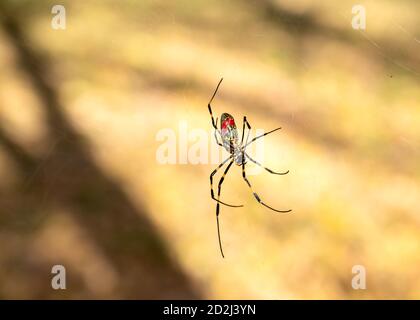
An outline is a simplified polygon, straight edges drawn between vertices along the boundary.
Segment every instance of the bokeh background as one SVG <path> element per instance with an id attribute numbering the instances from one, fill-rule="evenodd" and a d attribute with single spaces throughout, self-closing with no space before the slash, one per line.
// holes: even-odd
<path id="1" fill-rule="evenodd" d="M 311 299 L 420 298 L 420 89 L 420 2 L 407 0 L 399 1 L 219 0 L 65 1 L 5 1 L 0 3 L 0 298 L 128 298 Z M 274 170 L 291 170 L 289 175 L 280 177 L 264 173 L 249 177 L 263 199 L 278 209 L 293 209 L 293 215 L 278 215 L 255 202 L 237 167 L 233 167 L 223 186 L 222 200 L 246 205 L 239 209 L 222 207 L 220 219 L 226 259 L 222 259 L 218 248 L 214 202 L 210 199 L 209 176 L 216 164 L 185 164 L 163 165 L 156 162 L 157 132 L 168 127 L 178 134 L 182 120 L 192 129 L 211 130 L 207 103 L 221 75 L 225 80 L 213 104 L 214 113 L 230 112 L 240 122 L 245 114 L 254 128 L 272 129 L 280 125 L 284 129 L 264 139 L 264 163 Z M 51 289 L 51 268 L 56 263 L 67 267 L 67 290 Z M 51 29 L 51 7 L 57 3 L 66 7 L 67 30 Z M 351 28 L 352 5 L 364 4 L 367 15 L 366 31 Z M 367 273 L 367 290 L 352 290 L 352 266 L 364 265 Z"/>

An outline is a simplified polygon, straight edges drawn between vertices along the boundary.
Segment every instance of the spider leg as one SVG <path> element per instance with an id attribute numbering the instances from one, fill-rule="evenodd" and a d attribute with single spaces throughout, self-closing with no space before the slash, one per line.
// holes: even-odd
<path id="1" fill-rule="evenodd" d="M 247 139 L 245 144 L 246 144 L 248 140 L 251 127 L 249 123 L 246 118 L 246 116 L 244 116 L 243 121 L 243 125 L 241 141 L 241 146 L 243 143 L 244 136 L 245 132 L 245 123 L 247 126 L 248 130 Z"/>
<path id="2" fill-rule="evenodd" d="M 275 172 L 272 170 L 266 167 L 265 167 L 258 162 L 252 158 L 245 152 L 245 156 L 252 162 L 258 165 L 263 168 L 267 171 L 272 174 L 282 175 L 286 175 L 285 174 L 289 173 L 289 170 L 288 170 L 284 172 Z"/>
<path id="3" fill-rule="evenodd" d="M 244 147 L 242 148 L 244 148 L 256 140 L 267 135 L 276 131 L 282 128 L 280 127 L 275 129 L 270 131 L 258 136 L 253 138 L 249 143 L 246 143 Z"/>
<path id="4" fill-rule="evenodd" d="M 218 131 L 220 135 L 220 132 L 217 128 L 214 132 L 214 134 L 216 142 L 219 146 L 223 147 L 223 144 L 220 142 L 219 141 L 217 135 Z M 217 119 L 216 117 L 216 129 L 217 127 L 218 117 Z"/>
<path id="5" fill-rule="evenodd" d="M 254 192 L 250 183 L 246 176 L 245 169 L 245 162 L 243 162 L 242 165 L 242 174 L 243 178 L 250 188 L 253 193 L 254 196 L 259 203 L 268 208 L 274 211 L 282 213 L 287 213 L 292 211 L 291 209 L 287 210 L 279 210 L 275 209 L 270 206 L 269 206 L 262 201 L 256 192 Z"/>
<path id="6" fill-rule="evenodd" d="M 220 85 L 223 80 L 223 78 L 222 77 L 218 84 L 208 104 L 208 109 L 211 116 L 212 124 L 212 125 L 216 131 L 219 131 L 217 127 L 216 123 L 213 116 L 211 105 L 211 103 L 217 92 Z"/>
<path id="7" fill-rule="evenodd" d="M 222 143 L 218 141 L 217 135 L 217 131 L 214 131 L 214 134 L 216 142 L 219 146 L 223 147 L 223 144 Z"/>
<path id="8" fill-rule="evenodd" d="M 220 234 L 219 219 L 220 207 L 220 203 L 218 202 L 216 206 L 216 214 L 217 226 L 219 245 L 220 249 L 223 259 L 224 257 Z M 226 168 L 218 184 L 218 192 L 217 199 L 219 199 L 221 191 L 221 186 L 225 178 L 225 176 L 228 172 L 234 161 L 233 158 Z"/>
<path id="9" fill-rule="evenodd" d="M 213 188 L 213 177 L 216 172 L 228 161 L 232 159 L 233 156 L 232 155 L 229 157 L 220 164 L 218 166 L 210 175 L 211 194 L 211 198 L 217 202 L 218 203 L 231 207 L 243 207 L 243 205 L 234 205 L 228 204 L 220 200 L 215 198 Z"/>
<path id="10" fill-rule="evenodd" d="M 219 219 L 217 215 L 216 217 L 217 226 L 218 238 L 219 242 L 219 246 L 221 253 L 222 257 L 224 258 L 224 254 L 223 252 L 221 240 L 220 233 Z"/>

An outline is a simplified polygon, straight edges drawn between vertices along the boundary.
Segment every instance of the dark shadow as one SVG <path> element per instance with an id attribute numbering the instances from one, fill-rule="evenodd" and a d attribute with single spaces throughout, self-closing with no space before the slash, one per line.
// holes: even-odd
<path id="1" fill-rule="evenodd" d="M 168 253 L 169 249 L 150 221 L 144 207 L 139 209 L 130 200 L 121 187 L 96 165 L 90 152 L 89 144 L 68 120 L 64 112 L 55 86 L 49 77 L 48 61 L 30 45 L 16 16 L 7 13 L 7 6 L 1 5 L 0 24 L 15 50 L 18 64 L 29 79 L 45 110 L 47 127 L 51 139 L 57 143 L 47 156 L 39 157 L 32 155 L 11 138 L 4 130 L 0 127 L 0 145 L 17 166 L 24 177 L 11 197 L 0 197 L 0 205 L 2 213 L 0 219 L 0 233 L 7 239 L 6 235 L 12 233 L 19 236 L 18 246 L 13 249 L 17 252 L 16 261 L 7 261 L 11 266 L 9 274 L 6 267 L 0 277 L 14 276 L 13 280 L 18 284 L 25 279 L 29 279 L 27 296 L 34 298 L 58 297 L 50 287 L 51 275 L 51 265 L 30 265 L 31 257 L 25 257 L 26 249 L 34 235 L 50 217 L 44 213 L 44 208 L 52 207 L 65 208 L 86 232 L 90 239 L 101 251 L 119 275 L 118 296 L 126 298 L 161 298 L 198 299 L 200 295 L 177 263 Z M 92 298 L 80 279 L 76 279 L 71 270 L 66 270 L 75 287 L 69 282 L 65 297 L 84 296 Z M 7 292 L 0 290 L 0 296 L 7 297 Z"/>
<path id="2" fill-rule="evenodd" d="M 24 172 L 29 173 L 36 168 L 36 164 L 32 158 L 27 152 L 6 133 L 2 127 L 0 127 L 0 144 L 8 153 L 12 155 L 15 162 Z"/>

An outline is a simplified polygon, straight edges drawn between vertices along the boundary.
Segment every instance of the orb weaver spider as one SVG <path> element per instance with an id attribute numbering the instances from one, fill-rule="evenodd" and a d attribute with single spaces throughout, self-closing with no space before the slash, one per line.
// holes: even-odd
<path id="1" fill-rule="evenodd" d="M 229 204 L 220 200 L 221 187 L 226 175 L 233 163 L 242 167 L 242 177 L 251 190 L 256 200 L 264 206 L 274 211 L 282 213 L 288 213 L 293 210 L 279 210 L 275 209 L 263 202 L 257 193 L 253 191 L 251 184 L 246 175 L 245 166 L 248 160 L 249 160 L 272 174 L 283 175 L 289 173 L 289 170 L 282 172 L 276 172 L 264 166 L 249 156 L 246 152 L 246 147 L 258 139 L 276 131 L 282 128 L 280 127 L 255 137 L 249 142 L 248 141 L 251 126 L 244 115 L 242 129 L 241 142 L 238 144 L 238 131 L 233 116 L 227 113 L 222 113 L 220 121 L 220 129 L 217 127 L 218 119 L 214 120 L 211 104 L 218 90 L 223 78 L 221 78 L 208 104 L 208 108 L 211 118 L 213 128 L 215 129 L 214 134 L 217 144 L 225 149 L 229 152 L 230 156 L 219 164 L 217 168 L 210 174 L 211 198 L 217 202 L 216 207 L 216 214 L 217 228 L 220 251 L 223 258 L 224 256 L 220 234 L 219 218 L 220 208 L 220 204 L 231 207 L 243 207 L 243 205 L 235 205 Z M 219 180 L 217 198 L 215 198 L 213 187 L 213 177 L 219 169 L 220 169 L 229 161 L 230 161 Z M 245 125 L 248 129 L 247 137 L 244 143 Z M 221 137 L 221 142 L 219 141 L 217 133 Z"/>

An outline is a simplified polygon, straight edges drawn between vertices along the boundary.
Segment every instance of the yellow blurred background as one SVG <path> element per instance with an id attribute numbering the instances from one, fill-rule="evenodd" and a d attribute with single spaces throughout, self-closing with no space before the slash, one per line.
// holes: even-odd
<path id="1" fill-rule="evenodd" d="M 416 1 L 388 1 L 230 0 L 59 1 L 66 9 L 66 30 L 54 30 L 51 25 L 53 1 L 4 1 L 0 7 L 0 298 L 106 298 L 313 299 L 420 298 L 420 87 L 420 3 Z M 278 209 L 293 209 L 293 215 L 279 215 L 258 204 L 243 181 L 239 167 L 233 166 L 223 185 L 222 199 L 230 203 L 244 203 L 244 208 L 221 207 L 220 221 L 226 259 L 220 255 L 217 239 L 214 202 L 210 197 L 209 175 L 216 164 L 158 164 L 156 157 L 158 131 L 167 127 L 179 133 L 179 123 L 184 121 L 190 129 L 212 130 L 207 103 L 221 75 L 225 79 L 212 105 L 216 117 L 226 111 L 234 116 L 239 127 L 245 114 L 253 127 L 269 130 L 281 125 L 282 130 L 264 138 L 264 164 L 275 171 L 291 170 L 287 176 L 275 176 L 265 173 L 249 177 L 255 189 L 267 203 Z M 51 267 L 57 263 L 66 266 L 67 290 L 51 289 Z M 366 8 L 366 30 L 354 30 L 351 26 L 353 5 L 360 4 Z M 353 265 L 365 266 L 367 278 L 365 291 L 351 288 Z"/>

